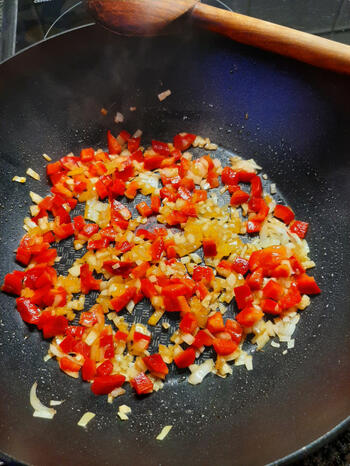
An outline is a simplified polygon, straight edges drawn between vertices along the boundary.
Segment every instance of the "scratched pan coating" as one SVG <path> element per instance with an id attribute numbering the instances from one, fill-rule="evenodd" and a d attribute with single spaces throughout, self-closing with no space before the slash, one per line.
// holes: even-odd
<path id="1" fill-rule="evenodd" d="M 11 182 L 13 175 L 23 175 L 28 167 L 38 171 L 45 181 L 43 151 L 55 160 L 72 150 L 78 152 L 82 146 L 104 147 L 106 128 L 114 129 L 113 116 L 117 110 L 125 114 L 127 129 L 143 129 L 146 142 L 152 137 L 167 140 L 181 130 L 208 136 L 223 149 L 217 152 L 223 160 L 231 153 L 254 158 L 295 211 L 298 218 L 310 221 L 309 241 L 312 257 L 316 262 L 315 276 L 323 291 L 303 314 L 295 333 L 296 347 L 283 356 L 281 350 L 269 346 L 253 356 L 254 370 L 250 372 L 239 366 L 228 379 L 209 376 L 196 388 L 185 381 L 186 372 L 173 371 L 164 389 L 148 397 L 138 399 L 130 392 L 112 405 L 90 393 L 89 385 L 63 375 L 54 361 L 43 362 L 48 346 L 39 333 L 23 323 L 14 308 L 14 299 L 0 294 L 0 451 L 21 462 L 39 465 L 77 464 L 200 465 L 260 465 L 285 457 L 316 440 L 342 422 L 349 414 L 350 357 L 349 352 L 350 322 L 350 252 L 349 233 L 350 163 L 350 106 L 349 79 L 299 64 L 207 34 L 141 40 L 120 38 L 95 26 L 90 26 L 50 40 L 20 54 L 0 67 L 0 232 L 2 253 L 0 279 L 14 268 L 14 251 L 23 232 L 21 226 L 29 205 L 28 190 L 44 195 L 49 191 L 48 183 L 29 179 L 25 185 Z M 29 400 L 29 390 L 34 381 L 38 381 L 38 396 L 47 405 L 50 399 L 65 399 L 52 421 L 33 418 Z M 123 424 L 115 417 L 120 401 L 132 407 L 131 419 Z M 76 426 L 79 419 L 86 410 L 97 414 L 86 430 Z M 63 268 L 74 260 L 72 250 L 63 245 L 61 249 Z M 154 440 L 162 427 L 170 424 L 174 427 L 164 442 Z M 156 94 L 169 88 L 173 95 L 160 104 Z M 144 303 L 138 311 L 140 319 L 150 311 Z M 110 110 L 107 117 L 100 114 L 101 106 Z M 130 113 L 129 106 L 137 106 L 137 111 Z"/>

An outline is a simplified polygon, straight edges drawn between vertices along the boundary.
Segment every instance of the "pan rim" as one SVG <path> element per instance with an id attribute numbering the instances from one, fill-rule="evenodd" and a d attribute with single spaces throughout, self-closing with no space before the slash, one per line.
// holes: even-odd
<path id="1" fill-rule="evenodd" d="M 337 424 L 330 430 L 306 445 L 285 456 L 268 463 L 266 466 L 274 466 L 291 464 L 291 463 L 302 459 L 316 451 L 335 438 L 348 428 L 350 427 L 350 414 Z M 55 39 L 63 35 L 89 27 L 96 26 L 95 21 L 90 23 L 86 24 L 63 31 L 41 40 L 34 44 L 32 44 L 17 52 L 13 56 L 6 59 L 0 63 L 0 66 L 7 63 L 10 60 L 14 59 L 21 54 L 52 39 Z M 32 463 L 25 463 L 17 458 L 2 450 L 0 450 L 0 460 L 9 461 L 14 461 L 18 464 L 23 465 L 29 465 Z"/>

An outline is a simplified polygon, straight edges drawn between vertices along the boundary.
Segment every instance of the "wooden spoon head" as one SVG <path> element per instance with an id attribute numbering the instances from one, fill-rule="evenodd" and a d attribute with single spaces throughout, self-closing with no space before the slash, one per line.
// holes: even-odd
<path id="1" fill-rule="evenodd" d="M 152 36 L 160 34 L 168 30 L 169 26 L 191 9 L 200 0 L 86 0 L 88 8 L 96 20 L 109 29 L 119 34 L 130 36 Z"/>

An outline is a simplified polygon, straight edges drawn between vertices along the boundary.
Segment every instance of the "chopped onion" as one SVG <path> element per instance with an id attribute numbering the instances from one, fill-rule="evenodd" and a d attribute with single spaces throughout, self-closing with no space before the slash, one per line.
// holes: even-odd
<path id="1" fill-rule="evenodd" d="M 163 101 L 164 100 L 169 96 L 171 95 L 171 91 L 169 89 L 165 91 L 159 94 L 158 93 L 158 97 L 159 101 Z"/>
<path id="2" fill-rule="evenodd" d="M 63 402 L 64 404 L 64 400 L 50 400 L 50 406 L 57 406 L 62 404 Z"/>
<path id="3" fill-rule="evenodd" d="M 90 412 L 86 412 L 80 419 L 77 424 L 78 426 L 82 427 L 86 427 L 89 422 L 95 417 L 95 413 Z"/>
<path id="4" fill-rule="evenodd" d="M 195 364 L 190 366 L 191 374 L 188 378 L 188 382 L 193 385 L 196 385 L 202 382 L 205 376 L 211 372 L 214 368 L 214 363 L 213 359 L 209 359 L 200 365 L 195 365 Z"/>
<path id="5" fill-rule="evenodd" d="M 160 433 L 156 438 L 158 440 L 162 441 L 168 434 L 172 428 L 174 426 L 170 425 L 166 425 L 168 426 L 163 427 L 162 431 Z"/>
<path id="6" fill-rule="evenodd" d="M 12 178 L 12 182 L 13 181 L 21 183 L 25 183 L 26 182 L 26 178 L 25 177 L 15 176 Z"/>
<path id="7" fill-rule="evenodd" d="M 26 172 L 26 174 L 30 176 L 34 179 L 40 181 L 40 175 L 32 169 L 30 168 L 28 168 Z"/>
<path id="8" fill-rule="evenodd" d="M 115 123 L 122 123 L 124 120 L 124 115 L 122 113 L 118 112 L 117 112 L 114 119 Z"/>
<path id="9" fill-rule="evenodd" d="M 33 416 L 36 417 L 40 417 L 48 419 L 52 419 L 56 413 L 56 409 L 50 408 L 42 404 L 38 398 L 36 392 L 37 386 L 37 382 L 35 382 L 32 386 L 30 392 L 30 403 L 34 410 Z"/>

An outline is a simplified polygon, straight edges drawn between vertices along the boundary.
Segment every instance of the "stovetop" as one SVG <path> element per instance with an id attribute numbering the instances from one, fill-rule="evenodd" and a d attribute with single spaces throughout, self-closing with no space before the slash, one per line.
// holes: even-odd
<path id="1" fill-rule="evenodd" d="M 86 12 L 82 1 L 76 0 L 0 0 L 0 62 L 29 46 L 60 33 L 91 23 L 92 20 Z M 202 0 L 206 3 L 270 21 L 305 31 L 345 43 L 350 44 L 350 0 Z M 350 466 L 350 429 L 333 441 L 294 466 L 326 466 L 331 465 Z"/>

